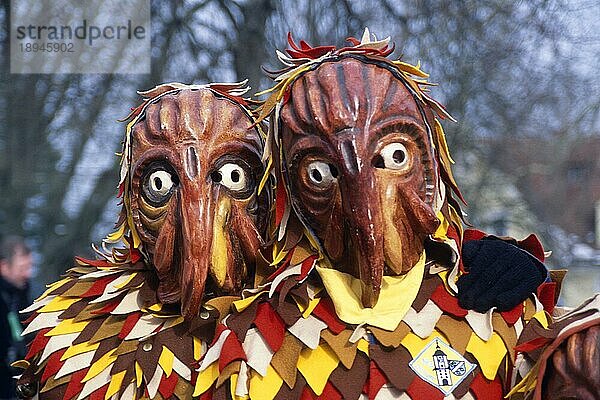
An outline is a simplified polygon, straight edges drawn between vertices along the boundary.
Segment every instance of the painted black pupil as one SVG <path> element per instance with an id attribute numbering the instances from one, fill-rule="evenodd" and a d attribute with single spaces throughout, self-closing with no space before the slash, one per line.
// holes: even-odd
<path id="1" fill-rule="evenodd" d="M 155 177 L 154 179 L 154 183 L 156 190 L 160 191 L 162 188 L 162 181 L 159 177 Z"/>
<path id="2" fill-rule="evenodd" d="M 319 170 L 317 169 L 313 169 L 311 172 L 311 174 L 314 180 L 319 183 L 322 181 L 322 176 Z"/>
<path id="3" fill-rule="evenodd" d="M 234 169 L 231 173 L 231 180 L 235 183 L 239 182 L 240 178 L 240 174 L 239 171 L 235 170 Z"/>
<path id="4" fill-rule="evenodd" d="M 393 154 L 393 160 L 394 158 L 395 163 L 400 164 L 406 159 L 406 156 L 404 151 L 402 150 L 396 150 Z"/>
<path id="5" fill-rule="evenodd" d="M 215 182 L 221 182 L 222 178 L 222 174 L 218 171 L 216 171 L 211 174 L 212 181 L 213 180 Z"/>

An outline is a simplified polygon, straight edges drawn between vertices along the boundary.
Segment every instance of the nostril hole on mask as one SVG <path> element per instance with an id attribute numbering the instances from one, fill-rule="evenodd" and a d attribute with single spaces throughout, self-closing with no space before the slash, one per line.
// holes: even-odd
<path id="1" fill-rule="evenodd" d="M 372 162 L 372 166 L 376 168 L 385 168 L 385 164 L 382 156 L 381 155 L 377 155 L 373 158 Z"/>
<path id="2" fill-rule="evenodd" d="M 234 169 L 231 173 L 231 180 L 236 183 L 239 182 L 240 178 L 240 174 L 239 171 L 235 170 Z"/>
<path id="3" fill-rule="evenodd" d="M 332 178 L 337 178 L 339 174 L 337 168 L 332 164 L 328 164 L 328 165 L 330 169 L 331 175 L 334 177 Z"/>
<path id="4" fill-rule="evenodd" d="M 213 181 L 214 182 L 218 183 L 222 181 L 222 177 L 221 172 L 217 171 L 211 173 L 211 178 Z"/>

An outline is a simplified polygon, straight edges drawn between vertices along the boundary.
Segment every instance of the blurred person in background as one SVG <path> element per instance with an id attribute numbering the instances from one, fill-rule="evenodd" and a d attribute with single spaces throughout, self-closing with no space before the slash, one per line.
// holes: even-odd
<path id="1" fill-rule="evenodd" d="M 7 236 L 0 244 L 0 399 L 16 399 L 15 388 L 15 381 L 12 377 L 18 373 L 9 364 L 26 356 L 26 340 L 21 337 L 22 327 L 19 311 L 29 306 L 29 281 L 32 271 L 32 256 L 31 251 L 22 238 L 15 236 Z"/>

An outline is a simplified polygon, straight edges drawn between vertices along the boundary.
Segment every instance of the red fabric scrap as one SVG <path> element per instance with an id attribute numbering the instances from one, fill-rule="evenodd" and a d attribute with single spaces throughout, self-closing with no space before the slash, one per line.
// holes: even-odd
<path id="1" fill-rule="evenodd" d="M 201 395 L 200 394 L 199 400 L 212 400 L 212 394 L 213 388 L 211 388 Z M 213 386 L 214 388 L 214 385 Z"/>
<path id="2" fill-rule="evenodd" d="M 545 258 L 544 250 L 542 244 L 538 238 L 535 234 L 531 234 L 526 238 L 518 242 L 519 247 L 527 251 L 536 257 L 539 261 L 544 262 Z"/>
<path id="3" fill-rule="evenodd" d="M 537 296 L 539 300 L 543 306 L 544 310 L 550 314 L 552 314 L 556 305 L 555 301 L 555 297 L 557 285 L 556 282 L 544 282 L 538 287 L 537 292 Z"/>
<path id="4" fill-rule="evenodd" d="M 29 349 L 25 359 L 29 360 L 44 349 L 50 339 L 51 338 L 44 335 L 49 332 L 53 328 L 45 328 L 37 332 L 35 337 L 29 345 Z"/>
<path id="5" fill-rule="evenodd" d="M 463 242 L 466 242 L 474 240 L 479 240 L 488 235 L 482 231 L 475 229 L 466 229 L 464 232 L 463 238 Z"/>
<path id="6" fill-rule="evenodd" d="M 108 261 L 104 260 L 91 260 L 81 257 L 75 257 L 76 261 L 83 264 L 96 267 L 112 267 L 112 266 Z"/>
<path id="7" fill-rule="evenodd" d="M 542 337 L 538 337 L 526 342 L 522 343 L 514 347 L 517 352 L 523 352 L 527 353 L 540 348 L 546 345 L 550 342 L 551 342 L 551 339 Z"/>
<path id="8" fill-rule="evenodd" d="M 221 335 L 225 330 L 228 330 L 228 327 L 225 325 L 221 323 L 216 326 L 215 331 L 214 337 L 212 342 L 211 345 L 212 346 L 217 342 Z M 230 335 L 235 333 L 232 332 Z"/>
<path id="9" fill-rule="evenodd" d="M 311 389 L 307 384 L 302 392 L 300 399 L 301 400 L 316 400 L 319 398 L 318 397 Z"/>
<path id="10" fill-rule="evenodd" d="M 281 317 L 277 314 L 269 303 L 263 302 L 258 305 L 257 311 L 254 323 L 266 341 L 273 352 L 277 352 L 280 348 L 284 340 L 286 328 L 285 324 Z"/>
<path id="11" fill-rule="evenodd" d="M 66 348 L 58 351 L 50 355 L 50 356 L 44 369 L 41 379 L 41 383 L 45 383 L 48 378 L 55 375 L 60 369 L 63 366 L 64 362 L 61 362 L 60 359 L 66 351 Z"/>
<path id="12" fill-rule="evenodd" d="M 522 315 L 524 306 L 522 302 L 509 311 L 502 312 L 500 313 L 502 317 L 509 326 L 513 326 L 519 319 Z"/>
<path id="13" fill-rule="evenodd" d="M 240 360 L 247 361 L 247 358 L 241 344 L 234 333 L 230 333 L 227 337 L 224 342 L 219 359 L 219 371 L 221 372 L 227 365 L 236 360 Z"/>
<path id="14" fill-rule="evenodd" d="M 98 310 L 92 311 L 91 310 L 91 314 L 98 315 L 102 315 L 111 313 L 120 303 L 122 299 L 118 297 L 118 299 L 108 303 L 102 308 Z"/>
<path id="15" fill-rule="evenodd" d="M 432 385 L 424 381 L 418 377 L 415 377 L 406 391 L 412 399 L 442 400 L 444 399 L 444 394 L 440 390 L 436 388 Z"/>
<path id="16" fill-rule="evenodd" d="M 165 399 L 169 399 L 174 394 L 174 390 L 176 386 L 179 379 L 177 373 L 171 373 L 170 377 L 163 376 L 158 389 L 164 400 Z"/>
<path id="17" fill-rule="evenodd" d="M 115 276 L 108 276 L 99 279 L 95 281 L 91 287 L 85 293 L 81 295 L 82 298 L 97 297 L 102 295 L 107 285 L 111 282 L 115 280 Z"/>
<path id="18" fill-rule="evenodd" d="M 109 384 L 107 384 L 92 392 L 89 396 L 89 400 L 104 400 Z"/>
<path id="19" fill-rule="evenodd" d="M 369 399 L 374 399 L 384 384 L 386 384 L 388 381 L 384 374 L 375 363 L 374 361 L 370 361 L 370 365 L 369 376 L 367 380 L 366 385 L 368 385 L 367 393 Z"/>
<path id="20" fill-rule="evenodd" d="M 140 318 L 142 314 L 141 312 L 135 312 L 128 315 L 118 336 L 119 339 L 124 340 L 125 338 L 131 331 Z"/>
<path id="21" fill-rule="evenodd" d="M 72 374 L 68 384 L 64 395 L 63 400 L 70 400 L 80 393 L 84 385 L 82 382 L 81 382 L 88 372 L 87 368 L 75 372 Z"/>
<path id="22" fill-rule="evenodd" d="M 284 263 L 274 272 L 267 278 L 267 281 L 271 281 L 277 276 L 280 274 L 288 267 L 294 251 L 294 249 L 293 249 L 285 256 L 284 261 Z"/>
<path id="23" fill-rule="evenodd" d="M 311 314 L 314 315 L 327 324 L 328 328 L 336 335 L 340 334 L 344 330 L 346 326 L 337 316 L 335 312 L 333 304 L 330 298 L 322 298 Z"/>
<path id="24" fill-rule="evenodd" d="M 445 288 L 443 284 L 440 284 L 436 289 L 431 296 L 431 300 L 444 312 L 450 314 L 459 318 L 463 318 L 467 315 L 468 311 L 462 308 L 458 303 L 458 299 L 450 294 Z"/>
<path id="25" fill-rule="evenodd" d="M 285 210 L 287 197 L 283 183 L 277 186 L 276 193 L 276 211 L 275 226 L 279 226 L 282 220 Z"/>
<path id="26" fill-rule="evenodd" d="M 327 400 L 342 400 L 342 395 L 334 386 L 331 382 L 327 382 L 327 383 L 322 393 L 318 398 L 320 399 Z"/>
<path id="27" fill-rule="evenodd" d="M 487 380 L 482 374 L 477 374 L 471 383 L 470 390 L 474 396 L 478 400 L 496 400 L 503 399 L 502 386 L 500 379 L 497 377 L 492 381 Z"/>
<path id="28" fill-rule="evenodd" d="M 300 47 L 294 41 L 291 32 L 288 32 L 288 43 L 292 49 L 287 49 L 286 52 L 293 58 L 303 58 L 316 59 L 329 52 L 335 50 L 335 46 L 319 46 L 313 47 L 303 40 L 300 41 Z"/>
<path id="29" fill-rule="evenodd" d="M 296 279 L 300 281 L 304 279 L 309 273 L 312 269 L 317 258 L 317 256 L 313 255 L 311 255 L 311 256 L 307 258 L 302 262 L 301 267 L 301 272 L 299 276 Z"/>

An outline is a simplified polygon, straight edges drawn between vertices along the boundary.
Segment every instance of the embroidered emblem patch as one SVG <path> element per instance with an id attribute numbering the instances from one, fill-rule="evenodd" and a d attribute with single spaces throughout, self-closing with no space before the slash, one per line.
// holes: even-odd
<path id="1" fill-rule="evenodd" d="M 425 346 L 421 352 L 409 363 L 410 368 L 422 379 L 437 388 L 447 396 L 467 377 L 469 373 L 475 369 L 476 365 L 471 363 L 446 343 L 438 338 L 435 338 Z"/>

